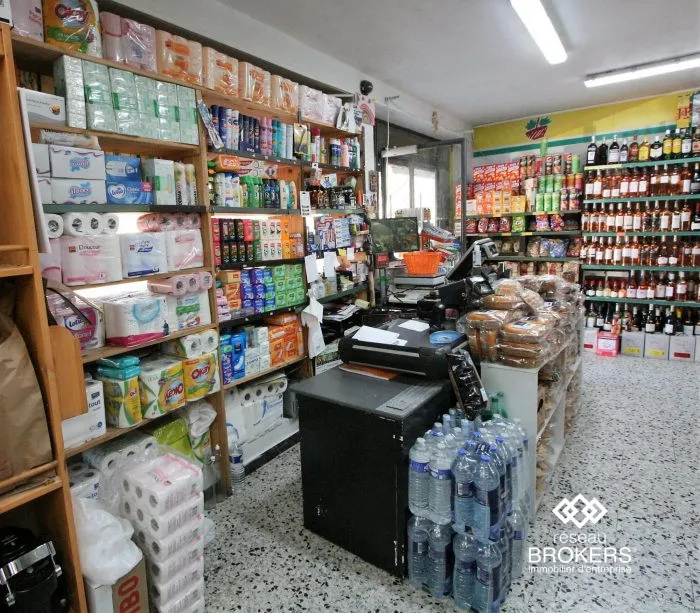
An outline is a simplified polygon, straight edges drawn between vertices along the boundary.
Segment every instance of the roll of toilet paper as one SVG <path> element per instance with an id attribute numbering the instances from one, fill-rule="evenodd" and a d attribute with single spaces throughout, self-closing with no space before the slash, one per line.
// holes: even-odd
<path id="1" fill-rule="evenodd" d="M 71 480 L 74 480 L 84 473 L 88 471 L 93 470 L 87 463 L 83 462 L 74 462 L 68 466 L 68 472 Z"/>
<path id="2" fill-rule="evenodd" d="M 154 437 L 140 432 L 135 432 L 129 437 L 133 437 L 135 444 L 139 447 L 141 455 L 146 457 L 158 450 L 158 442 Z"/>
<path id="3" fill-rule="evenodd" d="M 136 508 L 136 521 L 139 526 L 147 534 L 154 538 L 158 539 L 166 537 L 172 534 L 191 521 L 197 519 L 197 516 L 203 514 L 204 510 L 203 497 L 202 493 L 198 493 L 190 499 L 166 513 L 158 516 L 150 515 L 142 507 Z"/>
<path id="4" fill-rule="evenodd" d="M 213 275 L 209 272 L 206 271 L 198 273 L 199 277 L 199 285 L 200 289 L 205 291 L 211 289 L 213 285 Z"/>
<path id="5" fill-rule="evenodd" d="M 162 583 L 167 582 L 174 578 L 200 558 L 203 556 L 203 543 L 201 537 L 191 545 L 178 552 L 163 562 L 158 562 L 147 559 L 147 566 L 154 580 Z"/>
<path id="6" fill-rule="evenodd" d="M 111 213 L 107 213 L 102 215 L 103 227 L 103 233 L 108 234 L 117 234 L 119 227 L 119 218 L 117 214 Z"/>
<path id="7" fill-rule="evenodd" d="M 187 213 L 186 216 L 186 227 L 189 229 L 201 229 L 201 219 L 199 214 L 193 213 Z"/>
<path id="8" fill-rule="evenodd" d="M 249 406 L 255 403 L 262 398 L 264 394 L 264 390 L 260 387 L 255 385 L 251 385 L 244 388 L 240 390 L 240 399 L 241 405 L 245 406 Z"/>
<path id="9" fill-rule="evenodd" d="M 200 280 L 199 275 L 196 273 L 188 275 L 185 275 L 187 280 L 187 289 L 188 293 L 195 293 L 201 291 Z"/>
<path id="10" fill-rule="evenodd" d="M 63 218 L 59 215 L 53 214 L 45 214 L 44 218 L 46 223 L 47 231 L 48 235 L 50 239 L 54 239 L 58 238 L 63 235 L 64 231 L 64 222 Z"/>
<path id="11" fill-rule="evenodd" d="M 202 344 L 202 339 L 200 334 L 193 334 L 171 341 L 165 343 L 161 346 L 164 353 L 187 359 L 195 358 L 202 355 L 203 351 Z"/>
<path id="12" fill-rule="evenodd" d="M 202 585 L 204 572 L 204 566 L 203 557 L 182 571 L 168 583 L 151 582 L 149 586 L 151 599 L 155 609 L 159 611 L 165 610 L 173 600 L 175 603 L 173 610 L 180 610 L 178 601 L 179 598 Z M 188 605 L 186 611 L 192 611 Z M 191 601 L 188 597 L 185 602 Z"/>
<path id="13" fill-rule="evenodd" d="M 213 352 L 218 348 L 219 340 L 219 336 L 216 330 L 208 330 L 199 334 L 201 339 L 202 351 L 205 353 Z"/>
<path id="14" fill-rule="evenodd" d="M 287 390 L 288 386 L 288 381 L 287 377 L 283 377 L 278 383 L 278 386 L 276 392 L 277 393 L 283 393 Z"/>
<path id="15" fill-rule="evenodd" d="M 98 235 L 103 233 L 104 227 L 103 218 L 101 214 L 96 213 L 92 212 L 87 212 L 89 213 L 85 213 L 87 221 L 87 234 L 92 235 Z"/>
<path id="16" fill-rule="evenodd" d="M 70 236 L 80 237 L 89 234 L 89 226 L 86 214 L 75 212 L 62 214 L 64 228 L 63 233 Z"/>
<path id="17" fill-rule="evenodd" d="M 156 281 L 148 281 L 148 289 L 155 293 L 178 296 L 183 296 L 189 291 L 188 289 L 189 277 L 185 275 L 179 275 L 169 278 Z"/>
<path id="18" fill-rule="evenodd" d="M 60 238 L 61 248 L 61 260 L 63 283 L 69 285 L 97 284 L 122 280 L 122 270 L 119 240 L 117 235 L 85 236 L 69 236 L 65 235 Z"/>
<path id="19" fill-rule="evenodd" d="M 144 232 L 152 232 L 172 230 L 176 229 L 172 214 L 168 214 L 154 213 L 150 213 L 139 217 L 137 221 L 138 230 Z"/>
<path id="20" fill-rule="evenodd" d="M 104 445 L 87 450 L 83 454 L 83 458 L 94 468 L 102 473 L 106 477 L 110 477 L 115 473 L 117 469 L 123 462 L 123 457 L 120 452 L 111 448 L 111 446 Z"/>
<path id="21" fill-rule="evenodd" d="M 96 470 L 91 470 L 80 474 L 77 478 L 70 480 L 70 485 L 71 495 L 80 498 L 92 499 L 97 497 L 99 490 L 101 478 L 100 472 Z"/>
<path id="22" fill-rule="evenodd" d="M 161 539 L 153 539 L 143 528 L 136 531 L 137 539 L 137 543 L 148 556 L 153 560 L 163 562 L 180 550 L 194 543 L 200 535 L 201 519 L 196 518 L 183 526 L 174 533 Z"/>
<path id="23" fill-rule="evenodd" d="M 173 229 L 179 230 L 190 229 L 191 227 L 189 224 L 189 215 L 185 214 L 173 214 L 172 217 L 174 224 L 175 228 Z"/>

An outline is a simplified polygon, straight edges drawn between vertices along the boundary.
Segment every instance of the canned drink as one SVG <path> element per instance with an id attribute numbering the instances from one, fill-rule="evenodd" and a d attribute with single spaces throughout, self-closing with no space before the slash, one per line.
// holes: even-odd
<path id="1" fill-rule="evenodd" d="M 572 173 L 572 154 L 570 153 L 565 153 L 563 157 L 564 161 L 564 171 L 563 169 L 564 174 L 568 175 L 568 174 Z"/>
<path id="2" fill-rule="evenodd" d="M 560 191 L 560 210 L 564 211 L 568 210 L 570 190 L 565 188 Z"/>
<path id="3" fill-rule="evenodd" d="M 552 193 L 554 190 L 554 176 L 550 174 L 545 176 L 545 193 Z"/>
<path id="4" fill-rule="evenodd" d="M 544 193 L 546 189 L 545 176 L 541 175 L 537 177 L 537 191 L 540 193 Z"/>
<path id="5" fill-rule="evenodd" d="M 262 243 L 262 259 L 264 260 L 268 260 L 272 259 L 271 255 L 270 254 L 270 246 L 269 242 L 266 242 Z"/>
<path id="6" fill-rule="evenodd" d="M 548 192 L 544 194 L 543 203 L 544 204 L 543 209 L 544 212 L 551 212 L 552 208 L 552 192 Z"/>
<path id="7" fill-rule="evenodd" d="M 553 187 L 552 192 L 556 193 L 561 191 L 561 190 L 563 186 L 563 178 L 564 178 L 562 174 L 555 174 L 553 177 Z"/>
<path id="8" fill-rule="evenodd" d="M 562 154 L 555 154 L 551 157 L 553 158 L 552 169 L 552 174 L 558 175 L 563 173 L 562 164 Z"/>
<path id="9" fill-rule="evenodd" d="M 569 194 L 569 210 L 573 211 L 580 209 L 580 193 L 577 189 Z"/>
<path id="10" fill-rule="evenodd" d="M 555 212 L 560 210 L 561 191 L 556 191 L 551 194 L 551 211 Z"/>
<path id="11" fill-rule="evenodd" d="M 542 212 L 545 210 L 544 207 L 544 193 L 540 192 L 538 192 L 535 197 L 535 212 Z"/>
<path id="12" fill-rule="evenodd" d="M 574 187 L 577 192 L 581 192 L 583 191 L 584 183 L 584 174 L 579 172 L 574 175 Z"/>
<path id="13" fill-rule="evenodd" d="M 580 154 L 574 153 L 571 156 L 571 168 L 570 172 L 576 174 L 581 173 L 581 161 Z"/>
<path id="14" fill-rule="evenodd" d="M 566 174 L 565 177 L 564 186 L 569 189 L 573 189 L 575 186 L 575 175 L 573 174 Z"/>
<path id="15" fill-rule="evenodd" d="M 258 241 L 254 242 L 254 248 L 255 260 L 258 261 L 262 261 L 263 259 L 263 253 L 262 242 Z"/>

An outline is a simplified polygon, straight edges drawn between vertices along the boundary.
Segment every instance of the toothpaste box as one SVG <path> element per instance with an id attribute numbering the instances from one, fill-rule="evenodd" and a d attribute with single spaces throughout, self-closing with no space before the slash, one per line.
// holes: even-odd
<path id="1" fill-rule="evenodd" d="M 106 181 L 111 182 L 122 182 L 127 181 L 140 182 L 142 178 L 141 171 L 141 159 L 137 156 L 133 156 L 110 154 L 105 154 Z"/>
<path id="2" fill-rule="evenodd" d="M 148 205 L 153 204 L 153 192 L 151 183 L 138 181 L 132 181 L 112 182 L 108 180 L 106 184 L 106 191 L 107 203 L 111 204 L 132 205 Z"/>
<path id="3" fill-rule="evenodd" d="M 93 180 L 82 180 L 60 179 L 54 178 L 51 182 L 51 196 L 53 204 L 106 204 L 106 192 L 105 181 Z"/>
<path id="4" fill-rule="evenodd" d="M 104 152 L 98 150 L 50 145 L 49 152 L 52 176 L 58 178 L 99 180 L 105 182 L 105 161 Z"/>
<path id="5" fill-rule="evenodd" d="M 66 125 L 66 111 L 64 98 L 28 89 L 21 89 L 25 99 L 28 118 L 30 122 L 36 122 L 51 123 L 59 125 Z"/>
<path id="6" fill-rule="evenodd" d="M 40 144 L 32 143 L 32 147 L 36 172 L 38 177 L 51 177 L 51 171 L 49 151 L 49 146 L 45 144 Z"/>

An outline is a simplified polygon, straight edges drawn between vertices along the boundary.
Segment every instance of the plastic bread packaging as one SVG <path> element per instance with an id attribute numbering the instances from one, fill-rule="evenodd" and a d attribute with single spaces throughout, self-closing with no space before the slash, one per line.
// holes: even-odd
<path id="1" fill-rule="evenodd" d="M 247 62 L 239 62 L 239 76 L 238 80 L 239 94 L 239 98 L 268 106 L 270 105 L 271 89 L 271 74 L 268 72 L 254 65 Z"/>
<path id="2" fill-rule="evenodd" d="M 496 362 L 498 358 L 498 334 L 497 330 L 484 330 L 474 329 L 469 331 L 468 339 L 469 349 L 473 356 L 482 361 Z"/>
<path id="3" fill-rule="evenodd" d="M 536 319 L 526 318 L 505 325 L 501 331 L 501 338 L 503 342 L 514 343 L 528 343 L 535 344 L 550 339 L 554 328 L 552 323 L 545 323 Z"/>
<path id="4" fill-rule="evenodd" d="M 271 95 L 272 97 L 272 106 L 277 109 L 296 114 L 298 110 L 299 96 L 299 84 L 289 79 L 284 78 L 278 75 L 272 75 Z"/>
<path id="5" fill-rule="evenodd" d="M 519 295 L 511 294 L 513 295 L 502 295 L 492 294 L 482 298 L 482 304 L 486 309 L 497 310 L 505 310 L 505 311 L 524 308 L 525 304 Z M 540 297 L 536 294 L 535 295 L 538 299 Z"/>
<path id="6" fill-rule="evenodd" d="M 481 330 L 500 330 L 504 325 L 518 320 L 524 317 L 524 311 L 517 309 L 512 310 L 481 310 L 468 313 L 465 317 L 466 330 L 478 329 Z"/>
<path id="7" fill-rule="evenodd" d="M 551 346 L 548 342 L 534 343 L 524 343 L 504 342 L 498 345 L 498 350 L 502 356 L 510 358 L 522 358 L 530 360 L 543 360 L 550 356 L 552 350 Z"/>
<path id="8" fill-rule="evenodd" d="M 239 65 L 238 60 L 209 47 L 202 48 L 203 68 L 203 85 L 208 88 L 230 96 L 237 96 L 239 87 L 238 83 L 239 71 Z"/>

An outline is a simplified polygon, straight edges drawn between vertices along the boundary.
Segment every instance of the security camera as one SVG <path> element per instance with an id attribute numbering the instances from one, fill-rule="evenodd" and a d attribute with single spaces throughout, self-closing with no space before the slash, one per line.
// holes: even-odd
<path id="1" fill-rule="evenodd" d="M 370 94 L 373 90 L 373 83 L 367 80 L 362 80 L 360 83 L 360 90 L 362 94 L 366 96 Z"/>

